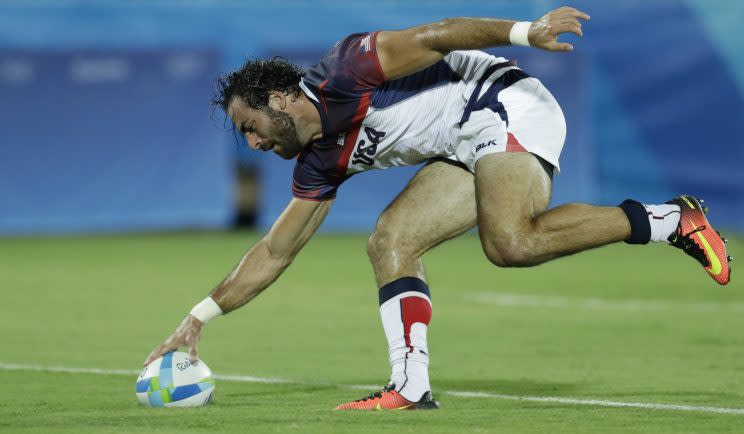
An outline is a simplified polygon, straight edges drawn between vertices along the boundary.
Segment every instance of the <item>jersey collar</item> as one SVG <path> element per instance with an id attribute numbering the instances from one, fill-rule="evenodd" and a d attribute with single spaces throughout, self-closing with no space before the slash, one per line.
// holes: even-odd
<path id="1" fill-rule="evenodd" d="M 318 97 L 311 91 L 309 87 L 305 84 L 304 79 L 301 78 L 301 80 L 299 84 L 300 89 L 306 94 L 306 96 L 318 104 L 320 103 Z"/>
<path id="2" fill-rule="evenodd" d="M 328 124 L 327 115 L 318 97 L 304 81 L 302 78 L 298 86 L 313 104 L 318 111 L 320 116 L 323 136 L 320 140 L 316 141 L 322 143 L 327 143 L 328 139 Z"/>

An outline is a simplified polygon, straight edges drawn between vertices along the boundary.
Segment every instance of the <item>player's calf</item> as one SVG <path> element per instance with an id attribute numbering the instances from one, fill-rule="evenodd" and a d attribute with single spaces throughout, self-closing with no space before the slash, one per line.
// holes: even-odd
<path id="1" fill-rule="evenodd" d="M 553 259 L 593 247 L 591 243 L 601 239 L 594 233 L 598 230 L 583 224 L 586 219 L 604 221 L 623 220 L 623 213 L 616 208 L 597 207 L 583 204 L 566 204 L 543 213 L 535 217 L 526 216 L 506 219 L 502 219 L 500 223 L 489 228 L 484 225 L 479 226 L 481 245 L 485 256 L 495 265 L 501 267 L 529 267 L 541 264 Z M 598 242 L 603 243 L 623 240 L 625 231 L 615 229 L 601 234 L 607 240 Z M 581 225 L 585 227 L 578 236 L 564 232 L 568 226 L 574 226 L 576 230 Z M 588 240 L 582 241 L 582 237 Z"/>

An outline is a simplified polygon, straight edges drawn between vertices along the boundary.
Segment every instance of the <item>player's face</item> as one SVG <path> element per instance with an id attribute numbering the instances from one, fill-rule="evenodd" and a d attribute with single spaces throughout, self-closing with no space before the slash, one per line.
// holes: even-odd
<path id="1" fill-rule="evenodd" d="M 245 138 L 250 148 L 266 151 L 270 150 L 285 159 L 293 159 L 299 154 L 303 147 L 298 138 L 295 122 L 287 113 L 267 107 L 260 110 L 249 108 L 240 98 L 234 98 L 228 108 L 228 114 L 231 118 L 235 126 Z"/>

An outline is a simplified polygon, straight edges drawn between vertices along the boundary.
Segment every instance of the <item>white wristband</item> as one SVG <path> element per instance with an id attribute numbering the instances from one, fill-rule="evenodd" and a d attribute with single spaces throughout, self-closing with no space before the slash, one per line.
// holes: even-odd
<path id="1" fill-rule="evenodd" d="M 222 314 L 223 312 L 219 306 L 212 298 L 208 296 L 202 301 L 193 307 L 193 308 L 189 313 L 205 324 L 210 320 Z"/>
<path id="2" fill-rule="evenodd" d="M 532 22 L 516 22 L 512 27 L 509 34 L 509 40 L 512 45 L 526 46 L 530 46 L 528 38 L 529 30 Z"/>

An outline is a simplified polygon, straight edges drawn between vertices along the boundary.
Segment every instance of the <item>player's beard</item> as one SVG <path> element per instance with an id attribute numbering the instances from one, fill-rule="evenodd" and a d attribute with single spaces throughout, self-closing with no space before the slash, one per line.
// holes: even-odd
<path id="1" fill-rule="evenodd" d="M 272 136 L 271 141 L 273 145 L 273 151 L 278 155 L 285 159 L 293 159 L 301 152 L 303 145 L 299 140 L 295 123 L 293 119 L 286 113 L 266 107 L 265 112 L 272 123 Z"/>

